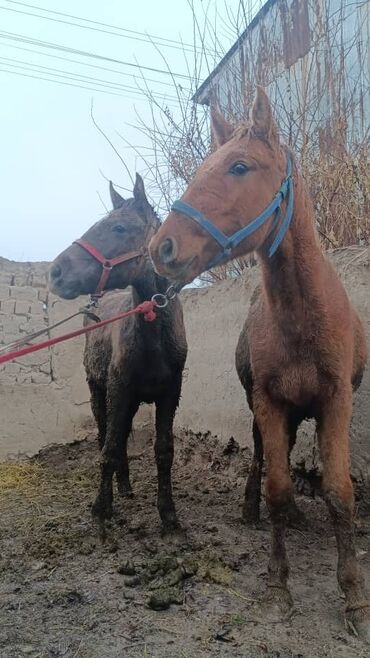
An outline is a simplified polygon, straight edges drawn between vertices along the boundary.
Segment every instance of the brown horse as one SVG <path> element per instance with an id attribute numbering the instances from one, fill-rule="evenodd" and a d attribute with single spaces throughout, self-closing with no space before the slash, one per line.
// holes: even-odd
<path id="1" fill-rule="evenodd" d="M 216 109 L 212 115 L 213 136 L 218 149 L 207 158 L 151 243 L 150 252 L 158 272 L 184 284 L 220 260 L 256 251 L 262 266 L 263 285 L 254 295 L 247 321 L 242 332 L 236 354 L 237 368 L 254 414 L 254 432 L 257 449 L 247 488 L 257 491 L 262 461 L 261 437 L 267 465 L 266 498 L 272 521 L 272 545 L 266 606 L 283 616 L 290 613 L 292 602 L 288 587 L 288 564 L 285 546 L 286 522 L 293 504 L 292 484 L 289 471 L 289 450 L 299 423 L 305 417 L 316 418 L 323 469 L 323 491 L 334 525 L 338 551 L 338 579 L 346 599 L 346 616 L 365 640 L 370 641 L 370 608 L 355 551 L 353 524 L 354 499 L 349 464 L 349 428 L 352 411 L 352 388 L 359 385 L 367 358 L 366 342 L 362 325 L 334 269 L 322 253 L 315 228 L 312 204 L 291 152 L 281 144 L 267 95 L 259 87 L 253 108 L 251 121 L 233 128 Z M 255 510 L 256 503 L 246 501 L 250 508 Z"/>
<path id="2" fill-rule="evenodd" d="M 173 457 L 173 420 L 180 396 L 183 370 L 187 352 L 186 338 L 180 301 L 176 298 L 171 300 L 166 308 L 158 309 L 156 321 L 149 323 L 137 316 L 108 325 L 87 335 L 84 356 L 84 363 L 91 395 L 91 406 L 98 428 L 99 444 L 102 452 L 100 490 L 93 507 L 93 513 L 99 521 L 104 537 L 104 519 L 111 517 L 113 496 L 112 479 L 115 471 L 119 494 L 131 496 L 127 450 L 127 442 L 133 419 L 141 402 L 156 403 L 156 433 L 155 452 L 158 471 L 158 509 L 165 531 L 177 527 L 177 518 L 172 495 L 171 472 Z M 107 258 L 122 260 L 110 272 L 104 288 L 110 290 L 132 286 L 130 291 L 108 293 L 100 300 L 97 311 L 102 320 L 129 309 L 158 293 L 163 294 L 169 285 L 166 279 L 157 275 L 147 255 L 147 244 L 161 223 L 146 198 L 142 179 L 137 175 L 133 199 L 124 200 L 111 185 L 110 190 L 114 210 L 88 230 L 79 243 L 72 244 L 55 259 L 50 270 L 50 286 L 53 292 L 63 298 L 71 299 L 83 294 L 93 294 L 101 284 L 102 266 L 89 250 L 94 249 Z"/>

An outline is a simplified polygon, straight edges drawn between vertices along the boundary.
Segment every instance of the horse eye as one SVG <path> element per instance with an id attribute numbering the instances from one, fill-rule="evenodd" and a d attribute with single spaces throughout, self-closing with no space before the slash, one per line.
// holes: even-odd
<path id="1" fill-rule="evenodd" d="M 112 231 L 114 231 L 121 234 L 125 232 L 126 229 L 125 228 L 123 225 L 118 224 L 112 227 Z"/>
<path id="2" fill-rule="evenodd" d="M 249 168 L 245 163 L 241 162 L 236 162 L 231 166 L 230 170 L 229 170 L 231 174 L 238 176 L 242 176 L 249 172 Z"/>

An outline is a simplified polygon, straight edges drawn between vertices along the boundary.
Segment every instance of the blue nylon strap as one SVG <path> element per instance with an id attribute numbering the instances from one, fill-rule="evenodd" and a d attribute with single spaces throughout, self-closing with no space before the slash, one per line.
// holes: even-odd
<path id="1" fill-rule="evenodd" d="M 170 209 L 181 213 L 189 217 L 199 224 L 203 228 L 215 239 L 222 248 L 227 249 L 229 245 L 229 237 L 227 236 L 213 224 L 199 211 L 188 204 L 180 200 L 176 200 Z"/>
<path id="2" fill-rule="evenodd" d="M 293 215 L 294 196 L 293 183 L 291 177 L 289 180 L 288 201 L 286 213 L 283 221 L 275 237 L 273 242 L 270 247 L 268 253 L 270 258 L 274 255 L 283 240 L 288 229 L 290 225 Z"/>
<path id="3" fill-rule="evenodd" d="M 221 251 L 210 262 L 206 268 L 209 269 L 220 263 L 223 260 L 230 257 L 233 249 L 239 245 L 243 240 L 255 232 L 275 213 L 275 216 L 269 234 L 277 227 L 281 216 L 281 205 L 284 199 L 288 198 L 286 213 L 282 223 L 269 249 L 269 257 L 272 257 L 280 245 L 290 225 L 293 216 L 294 200 L 294 190 L 292 178 L 292 162 L 290 156 L 287 163 L 287 174 L 278 192 L 265 210 L 247 225 L 230 236 L 227 236 L 210 221 L 198 210 L 190 205 L 180 200 L 175 201 L 171 209 L 184 215 L 190 218 L 200 225 L 221 247 Z"/>

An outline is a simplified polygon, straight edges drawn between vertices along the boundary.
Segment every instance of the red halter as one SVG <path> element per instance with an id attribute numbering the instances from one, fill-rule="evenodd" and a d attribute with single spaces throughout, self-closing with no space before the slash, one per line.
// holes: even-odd
<path id="1" fill-rule="evenodd" d="M 134 259 L 144 255 L 144 250 L 132 251 L 112 259 L 107 259 L 94 247 L 89 243 L 82 239 L 74 240 L 74 244 L 77 244 L 81 247 L 97 260 L 102 266 L 102 273 L 95 292 L 91 297 L 98 297 L 102 295 L 113 267 L 126 261 Z"/>

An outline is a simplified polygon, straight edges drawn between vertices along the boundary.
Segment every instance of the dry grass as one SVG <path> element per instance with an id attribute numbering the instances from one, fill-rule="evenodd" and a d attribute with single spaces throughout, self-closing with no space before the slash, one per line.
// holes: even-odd
<path id="1" fill-rule="evenodd" d="M 33 491 L 37 488 L 41 481 L 43 476 L 43 470 L 42 466 L 36 463 L 0 463 L 0 495 L 7 492 L 17 490 L 21 492 Z"/>
<path id="2" fill-rule="evenodd" d="M 318 227 L 325 248 L 335 248 L 353 245 L 370 245 L 370 156 L 369 145 L 365 142 L 359 145 L 348 146 L 339 134 L 331 151 L 316 154 L 311 152 L 305 154 L 301 161 L 302 172 L 307 183 L 313 200 Z"/>

